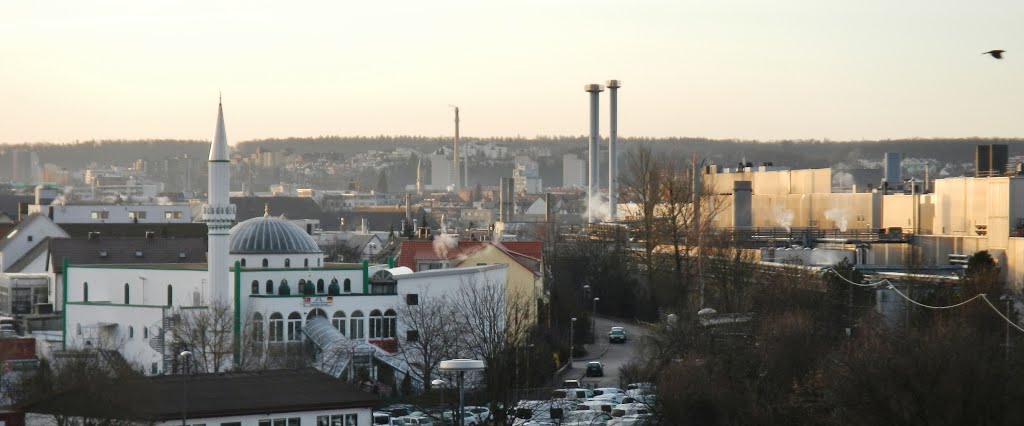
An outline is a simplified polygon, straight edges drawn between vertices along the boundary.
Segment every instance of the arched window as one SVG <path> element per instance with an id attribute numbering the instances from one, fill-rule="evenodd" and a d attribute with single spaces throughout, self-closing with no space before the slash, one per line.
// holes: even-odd
<path id="1" fill-rule="evenodd" d="M 395 310 L 389 309 L 384 312 L 383 327 L 383 338 L 388 339 L 393 339 L 397 337 L 397 316 Z"/>
<path id="2" fill-rule="evenodd" d="M 276 312 L 271 315 L 269 321 L 269 342 L 280 342 L 284 341 L 284 320 L 282 314 Z"/>
<path id="3" fill-rule="evenodd" d="M 302 322 L 302 316 L 297 312 L 292 312 L 288 318 L 288 329 L 287 331 L 288 341 L 297 341 L 301 340 Z"/>
<path id="4" fill-rule="evenodd" d="M 193 300 L 193 306 L 200 306 L 202 302 L 201 301 L 201 296 L 200 291 L 196 290 L 192 292 Z"/>
<path id="5" fill-rule="evenodd" d="M 344 286 L 343 291 L 346 293 L 350 293 L 351 291 L 351 280 L 347 278 L 344 281 Z"/>
<path id="6" fill-rule="evenodd" d="M 308 268 L 309 266 L 309 262 L 308 258 L 306 259 L 304 259 L 304 268 Z"/>
<path id="7" fill-rule="evenodd" d="M 89 293 L 88 282 L 84 282 L 83 285 L 83 302 L 88 302 L 89 300 Z"/>
<path id="8" fill-rule="evenodd" d="M 262 267 L 266 268 L 269 266 L 269 262 L 268 259 L 264 258 L 263 260 L 262 258 Z"/>
<path id="9" fill-rule="evenodd" d="M 323 279 L 318 279 L 318 280 L 316 284 L 316 293 L 319 294 L 324 294 L 325 290 L 325 283 Z"/>
<path id="10" fill-rule="evenodd" d="M 260 285 L 258 280 L 253 280 L 251 284 L 251 294 L 260 294 Z"/>
<path id="11" fill-rule="evenodd" d="M 353 312 L 352 312 L 350 320 L 350 329 L 349 338 L 355 340 L 360 340 L 365 338 L 364 329 L 365 324 L 362 312 L 358 310 Z"/>
<path id="12" fill-rule="evenodd" d="M 325 311 L 321 310 L 323 309 L 316 308 L 316 309 L 311 310 L 307 315 L 306 319 L 307 323 L 311 320 L 317 317 L 328 318 Z"/>
<path id="13" fill-rule="evenodd" d="M 173 304 L 173 286 L 169 284 L 168 286 L 167 284 L 167 302 L 166 306 L 172 306 Z"/>
<path id="14" fill-rule="evenodd" d="M 278 295 L 290 295 L 290 287 L 288 284 L 287 280 L 281 280 L 281 282 L 279 286 L 278 287 Z"/>
<path id="15" fill-rule="evenodd" d="M 128 283 L 124 283 L 124 304 L 129 304 L 130 298 L 130 287 Z"/>
<path id="16" fill-rule="evenodd" d="M 299 289 L 303 295 L 310 295 L 314 294 L 314 290 L 312 282 L 308 282 L 303 279 L 300 279 L 299 284 Z"/>
<path id="17" fill-rule="evenodd" d="M 264 341 L 264 325 L 263 316 L 258 312 L 254 314 L 252 319 L 253 333 L 255 341 L 260 342 Z"/>
<path id="18" fill-rule="evenodd" d="M 333 314 L 332 323 L 334 326 L 342 335 L 346 335 L 346 314 L 342 311 L 337 311 Z"/>
<path id="19" fill-rule="evenodd" d="M 383 317 L 381 311 L 375 309 L 370 312 L 369 317 L 369 339 L 378 339 L 383 337 Z"/>
<path id="20" fill-rule="evenodd" d="M 267 280 L 265 284 L 265 290 L 266 294 L 270 295 L 274 294 L 274 285 L 272 280 Z"/>
<path id="21" fill-rule="evenodd" d="M 340 295 L 340 287 L 338 283 L 337 279 L 332 279 L 331 283 L 328 288 L 328 295 Z"/>
<path id="22" fill-rule="evenodd" d="M 284 262 L 284 267 L 286 268 L 290 268 L 290 263 L 291 265 L 290 259 L 286 258 Z"/>
<path id="23" fill-rule="evenodd" d="M 134 338 L 134 330 L 133 326 L 129 326 L 128 329 L 128 337 L 130 338 Z"/>
<path id="24" fill-rule="evenodd" d="M 317 266 L 320 267 L 321 265 L 321 260 L 318 256 L 317 261 Z"/>
<path id="25" fill-rule="evenodd" d="M 242 267 L 246 267 L 246 259 L 244 258 L 243 257 L 240 261 L 240 266 Z"/>

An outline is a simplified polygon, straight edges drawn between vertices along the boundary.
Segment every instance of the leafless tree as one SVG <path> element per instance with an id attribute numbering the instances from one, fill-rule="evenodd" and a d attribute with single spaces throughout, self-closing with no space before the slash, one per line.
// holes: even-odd
<path id="1" fill-rule="evenodd" d="M 240 370 L 252 370 L 266 367 L 267 357 L 263 347 L 264 331 L 261 326 L 255 326 L 251 315 L 241 320 L 240 334 L 236 336 L 234 332 L 234 308 L 229 304 L 215 302 L 206 308 L 182 309 L 178 312 L 178 319 L 170 329 L 174 340 L 174 346 L 189 350 L 194 354 L 190 370 L 194 372 L 221 372 L 229 369 Z M 236 363 L 235 359 L 236 350 L 239 356 Z"/>
<path id="2" fill-rule="evenodd" d="M 452 332 L 452 320 L 456 317 L 455 306 L 443 297 L 430 297 L 426 292 L 419 295 L 418 303 L 414 305 L 403 303 L 394 307 L 406 328 L 412 332 L 399 337 L 402 358 L 415 369 L 426 390 L 430 390 L 432 379 L 440 361 L 451 357 L 457 353 L 458 333 Z"/>

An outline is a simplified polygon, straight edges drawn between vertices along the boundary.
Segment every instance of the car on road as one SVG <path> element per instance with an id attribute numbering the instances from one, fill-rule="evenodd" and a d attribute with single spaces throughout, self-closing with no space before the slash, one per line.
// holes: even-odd
<path id="1" fill-rule="evenodd" d="M 589 377 L 604 377 L 603 368 L 603 363 L 596 361 L 588 362 L 586 369 L 586 375 Z"/>
<path id="2" fill-rule="evenodd" d="M 620 326 L 612 327 L 608 334 L 609 343 L 625 343 L 627 339 L 625 328 Z"/>

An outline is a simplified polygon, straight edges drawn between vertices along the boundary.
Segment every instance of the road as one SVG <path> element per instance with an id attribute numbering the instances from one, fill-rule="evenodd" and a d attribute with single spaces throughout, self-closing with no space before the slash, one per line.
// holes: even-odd
<path id="1" fill-rule="evenodd" d="M 567 379 L 580 377 L 584 375 L 587 362 L 593 360 L 601 362 L 604 367 L 604 377 L 583 377 L 582 382 L 589 387 L 615 387 L 624 388 L 627 383 L 620 383 L 619 368 L 633 360 L 637 354 L 641 335 L 645 335 L 646 331 L 643 327 L 634 324 L 607 318 L 597 317 L 595 331 L 597 335 L 594 344 L 586 345 L 588 355 L 574 362 L 573 368 L 567 370 L 563 377 Z M 621 326 L 626 328 L 627 340 L 625 344 L 608 344 L 607 334 L 612 326 Z M 598 359 L 591 359 L 599 355 Z"/>

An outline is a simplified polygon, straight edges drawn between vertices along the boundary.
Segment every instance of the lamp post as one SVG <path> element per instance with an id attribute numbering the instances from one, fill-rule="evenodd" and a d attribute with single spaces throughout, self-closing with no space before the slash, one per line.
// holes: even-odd
<path id="1" fill-rule="evenodd" d="M 187 382 L 189 361 L 193 356 L 192 352 L 188 351 L 183 351 L 178 355 L 182 362 L 183 370 L 183 378 L 182 421 L 182 426 L 186 426 L 187 422 L 187 409 L 188 405 L 187 400 Z"/>
<path id="2" fill-rule="evenodd" d="M 431 381 L 431 385 L 437 387 L 441 396 L 440 403 L 442 410 L 442 417 L 443 419 L 444 401 L 444 388 L 440 388 L 446 384 L 445 380 L 440 379 L 436 379 Z"/>
<path id="3" fill-rule="evenodd" d="M 594 297 L 593 300 L 592 322 L 591 327 L 592 335 L 592 339 L 596 344 L 596 312 L 597 302 L 601 299 L 598 297 Z"/>
<path id="4" fill-rule="evenodd" d="M 574 348 L 574 330 L 577 319 L 576 317 L 571 317 L 570 336 L 570 342 L 569 365 L 569 369 L 573 368 Z"/>
<path id="5" fill-rule="evenodd" d="M 439 368 L 443 371 L 452 371 L 458 373 L 458 379 L 457 383 L 458 387 L 459 397 L 458 426 L 465 426 L 464 411 L 464 376 L 467 371 L 476 371 L 484 369 L 485 366 L 483 361 L 466 359 L 454 359 L 439 362 Z"/>

